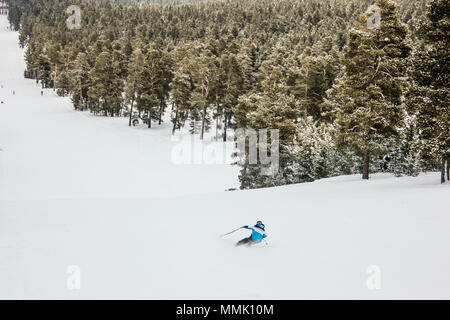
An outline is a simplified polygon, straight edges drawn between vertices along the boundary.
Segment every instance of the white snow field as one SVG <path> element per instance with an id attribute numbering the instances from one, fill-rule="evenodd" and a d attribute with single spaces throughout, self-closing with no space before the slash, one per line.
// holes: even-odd
<path id="1" fill-rule="evenodd" d="M 373 299 L 450 299 L 450 184 L 440 185 L 438 173 L 431 173 L 415 178 L 396 178 L 390 175 L 374 175 L 370 181 L 361 181 L 359 176 L 348 176 L 322 180 L 312 183 L 260 190 L 228 192 L 223 190 L 237 186 L 237 168 L 229 165 L 176 165 L 170 158 L 176 144 L 171 141 L 170 123 L 150 130 L 143 127 L 128 128 L 126 120 L 97 117 L 73 111 L 69 99 L 58 97 L 50 90 L 42 91 L 35 81 L 23 79 L 23 50 L 18 48 L 17 33 L 7 30 L 6 16 L 0 16 L 0 97 L 0 165 L 0 298 L 75 299 L 89 298 L 186 299 L 310 299 L 314 298 Z M 235 248 L 233 243 L 249 234 L 242 230 L 221 239 L 219 235 L 243 225 L 255 223 L 258 218 L 266 223 L 269 245 Z"/>

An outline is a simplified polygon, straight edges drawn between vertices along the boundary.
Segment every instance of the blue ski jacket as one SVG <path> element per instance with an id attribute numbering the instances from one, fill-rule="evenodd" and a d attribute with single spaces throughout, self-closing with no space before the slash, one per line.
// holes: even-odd
<path id="1" fill-rule="evenodd" d="M 263 239 L 267 237 L 266 233 L 265 232 L 264 226 L 263 226 L 259 224 L 252 227 L 250 226 L 244 226 L 244 228 L 252 231 L 251 238 L 253 241 L 257 242 L 261 242 L 262 240 Z"/>

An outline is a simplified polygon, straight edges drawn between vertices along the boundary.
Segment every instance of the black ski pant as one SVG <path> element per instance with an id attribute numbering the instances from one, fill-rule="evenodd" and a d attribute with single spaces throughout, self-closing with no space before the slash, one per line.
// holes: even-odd
<path id="1" fill-rule="evenodd" d="M 247 238 L 245 238 L 236 243 L 236 246 L 247 245 L 249 246 L 256 242 L 251 238 L 251 236 Z"/>

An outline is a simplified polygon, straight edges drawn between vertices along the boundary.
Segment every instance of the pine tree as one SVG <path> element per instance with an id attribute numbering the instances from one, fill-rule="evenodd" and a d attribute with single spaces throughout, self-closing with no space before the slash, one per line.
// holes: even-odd
<path id="1" fill-rule="evenodd" d="M 36 78 L 37 68 L 37 62 L 35 56 L 38 50 L 38 45 L 33 41 L 29 41 L 29 42 L 25 50 L 26 71 L 26 73 L 28 76 L 28 78 Z"/>
<path id="2" fill-rule="evenodd" d="M 381 10 L 381 23 L 379 28 L 371 28 L 368 23 L 371 13 L 363 14 L 350 32 L 350 40 L 343 60 L 344 72 L 329 94 L 330 105 L 336 108 L 336 120 L 339 126 L 339 138 L 342 144 L 350 146 L 363 156 L 363 179 L 369 179 L 370 155 L 387 152 L 398 139 L 398 130 L 403 122 L 405 112 L 402 100 L 405 82 L 403 77 L 405 60 L 408 56 L 410 51 L 406 43 L 407 30 L 399 20 L 396 4 L 389 0 L 377 0 L 374 5 Z"/>
<path id="3" fill-rule="evenodd" d="M 62 64 L 61 59 L 61 52 L 62 50 L 60 46 L 56 44 L 57 45 L 50 45 L 48 49 L 48 55 L 49 59 L 51 62 L 51 70 L 52 68 L 51 77 L 51 83 L 54 91 L 56 90 L 58 75 L 58 66 Z"/>
<path id="4" fill-rule="evenodd" d="M 416 176 L 423 170 L 422 159 L 423 143 L 420 139 L 416 123 L 416 117 L 412 116 L 408 116 L 405 120 L 405 124 L 399 132 L 400 136 L 399 142 L 388 155 L 384 157 L 381 171 L 386 171 L 392 173 L 397 176 L 407 175 L 410 176 Z"/>
<path id="5" fill-rule="evenodd" d="M 88 91 L 89 100 L 94 108 L 95 113 L 101 109 L 106 117 L 108 114 L 108 110 L 112 115 L 112 110 L 110 102 L 112 83 L 112 79 L 111 75 L 113 75 L 112 59 L 111 55 L 108 51 L 104 51 L 100 54 L 99 54 L 95 61 L 95 65 L 90 72 L 90 77 L 89 81 L 91 85 Z"/>
<path id="6" fill-rule="evenodd" d="M 140 110 L 144 110 L 147 112 L 148 120 L 148 127 L 151 128 L 152 120 L 161 121 L 161 117 L 166 107 L 165 100 L 169 91 L 166 88 L 166 83 L 164 66 L 162 58 L 162 51 L 154 44 L 153 44 L 146 47 L 145 54 L 145 66 L 140 78 L 141 88 L 142 91 L 137 100 L 138 104 Z"/>
<path id="7" fill-rule="evenodd" d="M 260 130 L 279 130 L 279 142 L 280 146 L 279 153 L 279 172 L 271 176 L 266 176 L 261 174 L 264 165 L 259 163 L 255 164 L 249 163 L 248 154 L 248 146 L 237 155 L 241 159 L 240 163 L 242 168 L 239 177 L 241 184 L 241 189 L 268 187 L 276 185 L 286 184 L 286 171 L 290 161 L 288 149 L 293 143 L 296 130 L 296 122 L 299 116 L 300 105 L 292 95 L 288 95 L 284 93 L 286 85 L 278 73 L 276 77 L 272 74 L 269 81 L 264 81 L 263 85 L 267 87 L 267 94 L 262 95 L 255 93 L 250 93 L 239 98 L 239 102 L 234 111 L 238 129 L 251 129 L 257 132 Z M 261 145 L 266 145 L 267 141 L 258 141 L 256 147 L 259 151 Z M 277 84 L 270 83 L 277 78 Z M 267 86 L 273 86 L 270 90 Z"/>
<path id="8" fill-rule="evenodd" d="M 87 56 L 85 53 L 81 52 L 77 56 L 74 62 L 74 68 L 71 72 L 72 75 L 71 78 L 70 90 L 72 94 L 72 102 L 76 110 L 85 110 L 88 106 L 88 89 L 90 84 L 89 81 L 89 75 L 90 67 L 88 63 Z"/>
<path id="9" fill-rule="evenodd" d="M 123 98 L 124 84 L 127 74 L 125 63 L 125 61 L 120 51 L 120 48 L 116 47 L 118 48 L 114 49 L 111 55 L 112 68 L 112 72 L 110 76 L 111 83 L 111 87 L 109 88 L 110 94 L 110 100 L 111 118 L 115 115 L 120 115 L 122 108 Z"/>
<path id="10" fill-rule="evenodd" d="M 445 175 L 448 179 L 450 151 L 450 111 L 449 107 L 450 95 L 448 76 L 450 72 L 449 67 L 450 57 L 449 53 L 450 43 L 449 35 L 450 31 L 450 0 L 433 0 L 428 9 L 427 20 L 422 23 L 419 33 L 424 42 L 424 47 L 416 49 L 411 76 L 414 82 L 411 87 L 409 103 L 413 110 L 417 112 L 417 120 L 421 138 L 425 143 L 424 154 L 425 159 L 429 161 L 439 161 L 441 170 L 441 183 L 445 183 Z M 444 166 L 447 161 L 447 174 Z"/>
<path id="11" fill-rule="evenodd" d="M 233 115 L 233 109 L 237 106 L 239 97 L 244 92 L 245 82 L 245 78 L 242 67 L 239 63 L 237 54 L 225 54 L 220 57 L 218 71 L 221 76 L 219 78 L 216 94 L 217 100 L 219 100 L 221 105 L 216 108 L 219 115 L 224 117 L 223 141 L 227 141 L 227 129 L 229 128 Z"/>
<path id="12" fill-rule="evenodd" d="M 130 127 L 132 123 L 133 112 L 133 108 L 136 101 L 139 93 L 142 93 L 141 85 L 140 80 L 142 79 L 142 75 L 145 62 L 145 58 L 139 46 L 131 53 L 130 62 L 128 66 L 128 76 L 125 89 L 125 93 L 126 101 L 130 104 L 129 125 Z"/>
<path id="13" fill-rule="evenodd" d="M 339 71 L 339 66 L 338 61 L 339 57 L 337 51 L 333 50 L 331 54 L 322 53 L 318 56 L 308 55 L 306 49 L 299 57 L 300 66 L 298 68 L 294 68 L 294 78 L 295 78 L 292 91 L 295 96 L 306 109 L 308 115 L 312 116 L 316 120 L 322 120 L 324 117 L 324 112 L 329 110 L 323 110 L 324 105 L 322 103 L 326 94 L 326 91 L 330 89 Z"/>
<path id="14" fill-rule="evenodd" d="M 161 41 L 156 43 L 159 49 L 158 52 L 159 59 L 158 66 L 158 73 L 157 77 L 158 89 L 157 94 L 159 102 L 159 115 L 158 122 L 161 126 L 163 116 L 167 107 L 167 102 L 170 96 L 170 84 L 173 79 L 173 61 L 171 56 L 166 49 L 162 50 L 160 49 L 164 46 Z"/>
<path id="15" fill-rule="evenodd" d="M 311 182 L 317 179 L 334 176 L 342 174 L 354 174 L 358 168 L 354 161 L 354 156 L 352 152 L 342 148 L 339 148 L 334 137 L 336 130 L 333 124 L 315 122 L 313 117 L 309 116 L 298 121 L 293 143 L 287 147 L 287 162 L 284 177 L 286 184 L 294 183 Z"/>
<path id="16" fill-rule="evenodd" d="M 175 133 L 175 130 L 180 129 L 184 124 L 189 115 L 190 103 L 191 96 L 190 98 L 192 88 L 191 79 L 189 69 L 189 60 L 186 56 L 177 64 L 173 79 L 170 86 L 173 106 L 172 120 L 173 126 L 172 133 Z"/>
<path id="17" fill-rule="evenodd" d="M 37 58 L 37 81 L 41 81 L 42 87 L 43 88 L 47 88 L 51 86 L 51 66 L 50 59 L 47 53 L 47 49 L 45 46 L 40 53 Z"/>
<path id="18" fill-rule="evenodd" d="M 195 129 L 195 122 L 201 121 L 200 138 L 203 141 L 204 133 L 209 129 L 210 119 L 209 110 L 211 103 L 211 95 L 217 74 L 214 62 L 214 58 L 211 57 L 211 53 L 207 52 L 202 52 L 202 49 L 198 56 L 192 58 L 191 69 L 192 79 L 194 88 L 191 97 L 190 102 L 192 109 L 191 114 L 193 121 L 194 131 Z"/>
<path id="19" fill-rule="evenodd" d="M 66 70 L 62 70 L 58 75 L 58 76 L 56 80 L 57 94 L 63 97 L 69 94 L 71 86 L 70 83 L 70 77 L 67 71 Z"/>

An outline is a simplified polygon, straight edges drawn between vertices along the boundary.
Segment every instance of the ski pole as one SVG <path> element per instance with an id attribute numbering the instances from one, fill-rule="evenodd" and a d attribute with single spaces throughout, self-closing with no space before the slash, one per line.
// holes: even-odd
<path id="1" fill-rule="evenodd" d="M 266 244 L 267 246 L 268 244 L 268 242 L 264 239 L 263 239 Z"/>
<path id="2" fill-rule="evenodd" d="M 238 228 L 232 231 L 222 235 L 220 236 L 223 237 L 230 234 L 235 232 L 243 228 L 244 227 L 239 227 L 241 228 Z"/>

